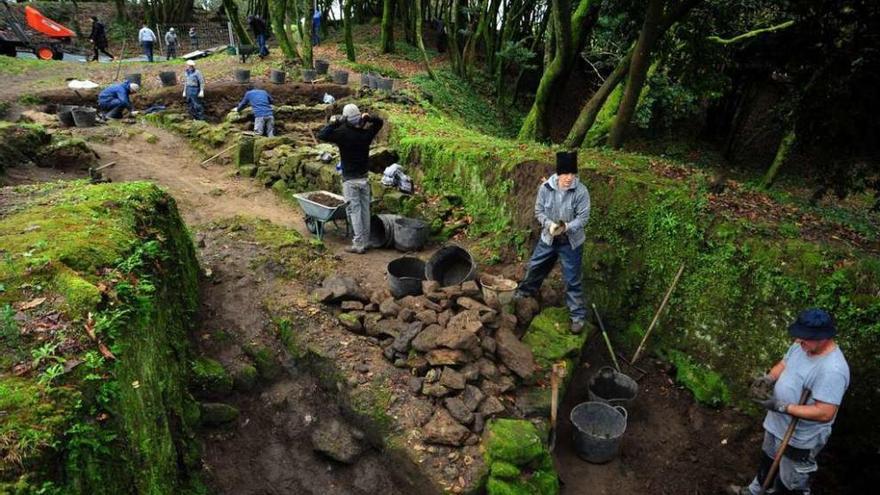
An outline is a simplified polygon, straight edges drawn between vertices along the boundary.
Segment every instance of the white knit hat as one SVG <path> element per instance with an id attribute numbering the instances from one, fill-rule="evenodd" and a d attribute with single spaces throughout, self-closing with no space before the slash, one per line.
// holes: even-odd
<path id="1" fill-rule="evenodd" d="M 130 83 L 129 88 L 131 92 L 135 92 L 139 91 L 140 87 L 137 83 L 132 83 L 134 82 Z"/>
<path id="2" fill-rule="evenodd" d="M 361 115 L 360 111 L 356 104 L 349 103 L 344 106 L 342 115 L 351 123 L 356 124 L 359 120 Z"/>

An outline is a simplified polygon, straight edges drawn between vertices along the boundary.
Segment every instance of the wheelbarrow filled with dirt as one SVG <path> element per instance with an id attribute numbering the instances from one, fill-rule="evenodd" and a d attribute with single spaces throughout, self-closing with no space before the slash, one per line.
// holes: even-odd
<path id="1" fill-rule="evenodd" d="M 347 237 L 349 233 L 349 226 L 346 211 L 347 201 L 340 195 L 326 191 L 312 191 L 292 195 L 297 200 L 304 214 L 304 219 L 307 229 L 320 240 L 323 240 L 325 226 L 326 222 L 332 222 L 336 228 L 340 228 L 337 221 L 344 221 Z"/>

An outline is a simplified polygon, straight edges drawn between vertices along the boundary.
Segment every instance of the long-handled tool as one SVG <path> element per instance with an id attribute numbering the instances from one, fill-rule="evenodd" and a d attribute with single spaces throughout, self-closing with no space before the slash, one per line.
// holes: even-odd
<path id="1" fill-rule="evenodd" d="M 548 443 L 549 452 L 554 452 L 556 441 L 556 430 L 558 403 L 559 380 L 565 376 L 566 370 L 566 366 L 564 361 L 552 364 L 551 375 L 551 396 L 550 427 Z"/>
<path id="2" fill-rule="evenodd" d="M 630 361 L 630 363 L 635 364 L 652 330 L 656 324 L 670 296 L 678 282 L 686 265 L 682 264 L 679 269 L 672 283 L 666 293 L 646 332 L 633 357 Z"/>
<path id="3" fill-rule="evenodd" d="M 207 159 L 201 162 L 200 165 L 203 168 L 207 168 L 206 164 L 224 154 L 239 145 L 237 141 L 236 143 L 228 147 Z"/>
<path id="4" fill-rule="evenodd" d="M 799 418 L 793 416 L 791 421 L 781 442 L 780 446 L 775 455 L 774 460 L 762 484 L 759 495 L 763 495 L 773 482 L 782 459 L 783 455 L 796 428 Z M 805 388 L 802 392 L 800 398 L 799 405 L 804 405 L 810 397 L 810 390 Z"/>
<path id="5" fill-rule="evenodd" d="M 119 60 L 117 64 L 116 73 L 114 79 L 114 80 L 118 80 L 119 78 L 119 74 L 121 67 L 122 60 L 124 59 L 125 51 L 127 42 L 124 38 L 123 43 L 122 50 L 120 54 Z"/>
<path id="6" fill-rule="evenodd" d="M 592 307 L 595 315 L 607 347 L 613 363 L 616 370 L 620 373 L 621 369 L 617 359 L 611 343 L 606 331 L 602 320 L 599 314 L 595 304 L 593 302 Z"/>

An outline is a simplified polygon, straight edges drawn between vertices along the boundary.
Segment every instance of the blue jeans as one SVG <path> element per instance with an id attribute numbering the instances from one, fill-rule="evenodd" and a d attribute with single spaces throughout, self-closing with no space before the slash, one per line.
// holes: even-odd
<path id="1" fill-rule="evenodd" d="M 262 57 L 266 56 L 270 53 L 266 45 L 267 42 L 265 34 L 258 34 L 256 37 L 256 41 L 259 48 L 259 55 Z"/>
<path id="2" fill-rule="evenodd" d="M 99 102 L 99 110 L 104 113 L 107 118 L 117 119 L 121 119 L 123 115 L 123 111 L 129 107 L 123 101 L 117 98 Z"/>
<path id="3" fill-rule="evenodd" d="M 154 62 L 153 54 L 153 50 L 154 42 L 148 41 L 144 41 L 142 44 L 143 50 L 148 62 Z"/>
<path id="4" fill-rule="evenodd" d="M 566 304 L 570 311 L 570 317 L 572 321 L 585 321 L 587 317 L 587 311 L 582 286 L 582 263 L 583 243 L 573 250 L 566 236 L 554 238 L 553 244 L 549 245 L 540 240 L 537 243 L 529 262 L 527 274 L 524 279 L 519 285 L 517 291 L 522 296 L 534 296 L 559 258 L 561 262 L 562 273 L 566 286 Z"/>
<path id="5" fill-rule="evenodd" d="M 200 89 L 198 86 L 186 86 L 186 99 L 189 113 L 192 118 L 196 120 L 204 120 L 204 107 L 201 100 L 198 96 Z"/>

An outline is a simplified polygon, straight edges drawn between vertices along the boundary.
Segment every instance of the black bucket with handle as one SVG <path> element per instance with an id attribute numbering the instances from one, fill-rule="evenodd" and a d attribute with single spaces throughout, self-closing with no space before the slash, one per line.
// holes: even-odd
<path id="1" fill-rule="evenodd" d="M 425 275 L 428 280 L 437 281 L 441 287 L 453 286 L 474 279 L 476 275 L 477 266 L 471 254 L 465 249 L 455 245 L 448 245 L 435 252 L 428 261 L 425 266 Z"/>
<path id="2" fill-rule="evenodd" d="M 177 85 L 177 76 L 175 72 L 171 71 L 164 71 L 159 73 L 160 82 L 163 87 L 168 87 Z"/>
<path id="3" fill-rule="evenodd" d="M 599 369 L 590 379 L 588 386 L 588 394 L 590 401 L 604 402 L 613 406 L 629 406 L 632 401 L 637 397 L 639 388 L 637 382 L 628 376 L 615 370 L 613 367 L 606 366 Z"/>
<path id="4" fill-rule="evenodd" d="M 60 105 L 57 110 L 56 115 L 58 119 L 61 124 L 67 127 L 72 127 L 76 125 L 71 111 L 78 107 L 69 105 Z"/>
<path id="5" fill-rule="evenodd" d="M 373 77 L 372 74 L 368 73 L 369 72 L 365 72 L 361 74 L 361 86 L 364 87 L 368 87 L 366 88 L 372 87 L 372 81 Z"/>
<path id="6" fill-rule="evenodd" d="M 314 65 L 314 67 L 317 73 L 322 75 L 327 74 L 329 67 L 329 62 L 323 59 L 316 59 Z"/>
<path id="7" fill-rule="evenodd" d="M 422 249 L 427 241 L 430 230 L 428 224 L 421 220 L 411 218 L 401 217 L 395 220 L 394 225 L 394 245 L 397 250 L 405 252 L 410 251 L 417 251 Z"/>
<path id="8" fill-rule="evenodd" d="M 413 257 L 404 256 L 391 261 L 387 266 L 387 273 L 390 292 L 394 298 L 400 298 L 410 295 L 418 295 L 422 293 L 422 281 L 424 280 L 425 264 L 421 259 Z"/>
<path id="9" fill-rule="evenodd" d="M 234 73 L 235 81 L 241 84 L 247 84 L 250 80 L 250 70 L 244 69 L 235 69 Z"/>
<path id="10" fill-rule="evenodd" d="M 283 71 L 275 69 L 272 69 L 270 73 L 270 81 L 274 84 L 283 84 L 285 81 L 286 73 Z"/>
<path id="11" fill-rule="evenodd" d="M 369 247 L 374 248 L 387 248 L 394 245 L 394 222 L 402 216 L 390 214 L 380 214 L 378 215 L 371 215 L 370 224 L 370 230 Z"/>
<path id="12" fill-rule="evenodd" d="M 312 82 L 316 80 L 317 78 L 317 72 L 313 69 L 304 69 L 306 70 L 302 70 L 302 77 L 304 82 Z"/>
<path id="13" fill-rule="evenodd" d="M 132 83 L 134 83 L 141 87 L 142 83 L 142 77 L 141 73 L 132 73 L 130 74 L 126 74 L 125 76 L 125 80 L 127 80 Z"/>
<path id="14" fill-rule="evenodd" d="M 95 109 L 90 107 L 76 107 L 71 111 L 76 127 L 95 127 L 97 119 L 97 114 Z"/>
<path id="15" fill-rule="evenodd" d="M 392 78 L 387 78 L 381 77 L 383 78 L 379 78 L 377 85 L 378 89 L 389 93 L 393 91 L 394 79 Z"/>
<path id="16" fill-rule="evenodd" d="M 334 70 L 332 78 L 334 83 L 341 85 L 348 85 L 349 74 L 347 71 L 341 70 Z"/>
<path id="17" fill-rule="evenodd" d="M 608 462 L 615 458 L 619 452 L 621 440 L 627 425 L 627 410 L 620 406 L 612 406 L 602 402 L 595 402 L 591 401 L 579 404 L 570 412 L 570 420 L 572 424 L 575 449 L 579 457 L 588 462 L 600 464 Z"/>

